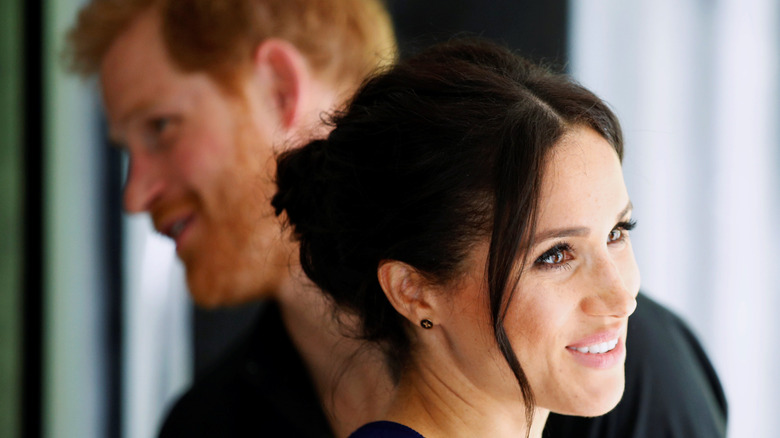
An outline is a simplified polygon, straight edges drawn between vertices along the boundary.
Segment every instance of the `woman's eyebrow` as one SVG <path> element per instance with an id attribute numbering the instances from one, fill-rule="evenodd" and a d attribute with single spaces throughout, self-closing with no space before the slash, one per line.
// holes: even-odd
<path id="1" fill-rule="evenodd" d="M 575 236 L 584 236 L 590 233 L 590 228 L 586 227 L 574 227 L 570 228 L 564 228 L 548 230 L 535 234 L 534 243 L 542 242 L 549 239 L 556 238 Z"/>
<path id="2" fill-rule="evenodd" d="M 633 205 L 631 201 L 632 200 L 629 200 L 626 206 L 618 215 L 616 221 L 620 222 L 627 214 L 633 210 Z"/>
<path id="3" fill-rule="evenodd" d="M 586 227 L 572 227 L 568 228 L 562 228 L 542 231 L 542 232 L 536 234 L 533 241 L 534 244 L 540 242 L 550 239 L 575 236 L 584 236 L 590 233 L 590 228 Z M 634 208 L 630 199 L 625 207 L 617 216 L 616 222 L 620 222 Z"/>

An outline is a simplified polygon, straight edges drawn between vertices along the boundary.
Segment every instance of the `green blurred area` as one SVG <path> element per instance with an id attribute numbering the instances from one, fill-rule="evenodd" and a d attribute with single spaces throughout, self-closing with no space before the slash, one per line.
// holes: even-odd
<path id="1" fill-rule="evenodd" d="M 22 226 L 21 221 L 23 192 L 22 179 L 22 103 L 21 99 L 22 33 L 21 0 L 5 0 L 0 3 L 0 231 L 0 308 L 0 437 L 20 437 L 21 344 L 21 292 Z"/>

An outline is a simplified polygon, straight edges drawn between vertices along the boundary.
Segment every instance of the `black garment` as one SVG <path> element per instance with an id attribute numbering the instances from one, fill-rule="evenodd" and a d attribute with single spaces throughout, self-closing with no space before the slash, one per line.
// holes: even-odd
<path id="1" fill-rule="evenodd" d="M 547 438 L 569 437 L 586 438 L 709 438 L 725 436 L 727 407 L 723 390 L 711 365 L 695 337 L 681 319 L 640 293 L 637 311 L 630 317 L 626 368 L 627 382 L 623 399 L 614 410 L 604 416 L 591 419 L 551 415 L 543 436 Z M 282 323 L 277 305 L 269 304 L 262 312 L 258 323 L 250 334 L 217 368 L 200 380 L 178 401 L 167 418 L 161 432 L 160 437 L 324 437 L 332 435 L 300 356 L 296 352 Z"/>
<path id="2" fill-rule="evenodd" d="M 268 303 L 260 312 L 260 318 L 248 335 L 213 369 L 196 382 L 174 406 L 165 421 L 160 433 L 160 438 L 185 437 L 189 438 L 206 437 L 274 437 L 309 438 L 332 437 L 330 427 L 321 408 L 318 397 L 301 358 L 295 349 L 284 327 L 277 304 Z"/>

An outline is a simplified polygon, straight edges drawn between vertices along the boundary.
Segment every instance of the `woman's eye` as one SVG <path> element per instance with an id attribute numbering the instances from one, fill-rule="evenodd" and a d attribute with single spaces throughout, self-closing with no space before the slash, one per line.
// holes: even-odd
<path id="1" fill-rule="evenodd" d="M 555 253 L 547 255 L 541 260 L 543 263 L 552 264 L 558 264 L 564 261 L 565 257 L 563 251 L 556 251 Z"/>
<path id="2" fill-rule="evenodd" d="M 571 255 L 571 248 L 568 244 L 564 243 L 556 246 L 546 251 L 546 252 L 536 259 L 535 264 L 543 268 L 556 268 L 567 267 L 569 261 L 573 258 Z"/>
<path id="3" fill-rule="evenodd" d="M 620 222 L 611 230 L 608 236 L 608 243 L 613 243 L 623 241 L 627 239 L 629 235 L 629 231 L 633 230 L 636 225 L 636 220 L 629 220 Z"/>
<path id="4" fill-rule="evenodd" d="M 609 235 L 608 240 L 610 243 L 622 240 L 623 236 L 623 230 L 618 228 L 612 229 Z"/>

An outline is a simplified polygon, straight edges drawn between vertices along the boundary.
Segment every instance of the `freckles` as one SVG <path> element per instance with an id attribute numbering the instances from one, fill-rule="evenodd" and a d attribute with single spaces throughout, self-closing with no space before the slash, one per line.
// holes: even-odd
<path id="1" fill-rule="evenodd" d="M 555 308 L 557 299 L 544 288 L 540 286 L 538 282 L 535 282 L 519 287 L 513 298 L 513 302 L 510 309 L 510 318 L 511 326 L 506 327 L 514 332 L 515 337 L 524 339 L 533 344 L 543 338 L 548 329 L 550 323 L 549 316 L 553 314 L 551 310 Z"/>

